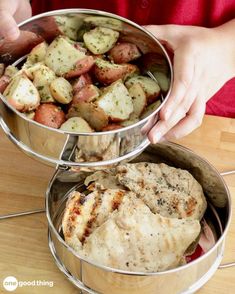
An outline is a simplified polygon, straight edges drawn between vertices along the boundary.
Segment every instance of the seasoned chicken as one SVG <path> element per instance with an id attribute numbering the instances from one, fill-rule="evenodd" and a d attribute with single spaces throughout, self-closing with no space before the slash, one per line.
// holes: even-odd
<path id="1" fill-rule="evenodd" d="M 124 189 L 124 187 L 120 184 L 116 178 L 116 177 L 112 170 L 111 172 L 110 170 L 108 171 L 98 171 L 94 173 L 93 173 L 87 177 L 86 178 L 84 182 L 84 183 L 87 187 L 88 185 L 94 182 L 95 184 L 94 186 L 100 185 L 102 188 L 117 189 Z M 89 190 L 89 187 L 88 188 Z"/>
<path id="2" fill-rule="evenodd" d="M 81 246 L 84 241 L 93 231 L 97 227 L 101 225 L 106 221 L 109 216 L 120 204 L 125 193 L 132 193 L 116 189 L 110 189 L 103 191 L 97 189 L 91 193 L 86 196 L 78 192 L 73 192 L 68 201 L 67 202 L 65 212 L 63 217 L 62 226 L 64 236 L 66 243 L 67 243 L 76 250 L 80 249 Z"/>
<path id="3" fill-rule="evenodd" d="M 142 162 L 140 163 L 125 164 L 117 167 L 117 178 L 119 182 L 130 190 L 136 193 L 152 211 L 166 217 L 197 219 L 201 219 L 206 209 L 206 200 L 201 186 L 188 171 L 177 168 L 171 167 L 165 164 L 147 163 Z"/>
<path id="4" fill-rule="evenodd" d="M 95 229 L 91 235 L 85 240 L 81 254 L 96 263 L 114 268 L 131 271 L 140 272 L 153 272 L 166 270 L 182 264 L 182 258 L 184 253 L 188 247 L 197 237 L 200 232 L 200 224 L 198 220 L 192 220 L 186 219 L 182 220 L 174 218 L 166 218 L 156 214 L 152 213 L 142 200 L 138 198 L 132 193 L 125 195 L 118 209 L 112 213 L 108 219 L 102 225 Z"/>

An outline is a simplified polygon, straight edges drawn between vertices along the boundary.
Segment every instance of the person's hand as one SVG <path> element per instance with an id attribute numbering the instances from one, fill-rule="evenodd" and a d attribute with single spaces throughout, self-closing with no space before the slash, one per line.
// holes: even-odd
<path id="1" fill-rule="evenodd" d="M 31 7 L 29 1 L 30 0 L 0 0 L 0 38 L 5 38 L 10 41 L 12 41 L 18 38 L 20 33 L 18 27 L 17 28 L 17 23 L 22 21 L 30 17 L 31 15 Z"/>
<path id="2" fill-rule="evenodd" d="M 168 46 L 173 51 L 174 55 L 173 65 L 174 77 L 172 92 L 159 114 L 159 121 L 156 123 L 153 118 L 143 129 L 143 133 L 148 133 L 149 140 L 154 144 L 162 139 L 177 139 L 188 134 L 201 124 L 205 111 L 206 102 L 230 79 L 235 75 L 235 49 L 234 38 L 235 22 L 233 21 L 220 27 L 211 29 L 191 26 L 167 25 L 156 26 L 154 25 L 146 26 L 146 29 L 153 33 L 157 38 Z"/>

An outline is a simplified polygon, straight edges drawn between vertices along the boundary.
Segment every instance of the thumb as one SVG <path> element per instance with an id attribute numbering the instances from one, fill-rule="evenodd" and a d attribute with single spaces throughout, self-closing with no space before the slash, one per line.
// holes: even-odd
<path id="1" fill-rule="evenodd" d="M 145 26 L 145 30 L 146 29 L 154 35 L 161 43 L 169 45 L 174 51 L 178 45 L 178 44 L 181 39 L 185 29 L 186 29 L 185 26 L 175 25 L 149 25 Z"/>
<path id="2" fill-rule="evenodd" d="M 0 4 L 0 37 L 3 37 L 10 41 L 16 40 L 19 37 L 20 33 L 18 28 L 16 22 L 13 17 L 14 11 L 15 10 L 13 6 L 12 8 L 9 2 L 9 8 L 5 1 L 1 1 Z"/>

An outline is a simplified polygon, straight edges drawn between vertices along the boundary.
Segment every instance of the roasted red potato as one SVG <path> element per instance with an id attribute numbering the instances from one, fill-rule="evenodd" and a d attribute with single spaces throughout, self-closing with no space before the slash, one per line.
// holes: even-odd
<path id="1" fill-rule="evenodd" d="M 38 90 L 36 88 L 26 75 L 22 74 L 19 74 L 12 78 L 9 84 L 6 88 L 3 94 L 7 100 L 9 104 L 13 106 L 16 109 L 22 112 L 27 112 L 36 109 L 38 106 L 40 102 L 40 98 Z"/>
<path id="2" fill-rule="evenodd" d="M 36 122 L 40 123 L 49 127 L 56 128 L 56 129 L 61 127 L 60 126 L 65 122 L 65 115 L 61 108 L 53 104 L 41 104 L 36 110 L 35 114 L 34 119 Z"/>
<path id="3" fill-rule="evenodd" d="M 118 124 L 112 123 L 108 125 L 101 130 L 104 131 L 110 131 L 119 129 L 123 127 L 123 126 Z"/>
<path id="4" fill-rule="evenodd" d="M 2 63 L 0 63 L 0 77 L 2 77 L 4 73 L 5 67 L 6 66 Z"/>
<path id="5" fill-rule="evenodd" d="M 102 94 L 96 102 L 99 107 L 104 111 L 111 121 L 115 122 L 119 122 L 128 119 L 130 115 L 133 111 L 133 104 L 131 96 L 130 96 L 128 91 L 121 80 L 118 80 L 107 87 L 103 90 Z"/>
<path id="6" fill-rule="evenodd" d="M 103 54 L 107 52 L 114 46 L 117 41 L 119 36 L 119 32 L 113 30 L 108 28 L 100 27 L 98 26 L 83 35 L 83 39 L 86 46 L 93 54 Z"/>
<path id="7" fill-rule="evenodd" d="M 73 83 L 73 94 L 76 95 L 76 93 L 80 91 L 84 86 L 92 84 L 92 82 L 91 78 L 88 73 L 86 73 L 82 75 Z"/>
<path id="8" fill-rule="evenodd" d="M 72 69 L 64 75 L 64 77 L 69 79 L 70 78 L 74 78 L 79 76 L 83 74 L 88 72 L 91 69 L 95 62 L 94 58 L 91 56 L 85 56 L 84 58 L 78 61 L 75 65 L 73 69 Z"/>
<path id="9" fill-rule="evenodd" d="M 147 99 L 147 103 L 150 104 L 157 100 L 160 94 L 161 90 L 158 83 L 149 77 L 138 75 L 140 76 L 135 76 L 127 80 L 127 81 L 125 84 L 125 85 L 129 90 L 130 88 L 130 87 L 137 83 L 142 87 L 146 95 Z"/>
<path id="10" fill-rule="evenodd" d="M 4 94 L 3 93 L 7 87 L 10 82 L 10 77 L 5 75 L 3 75 L 2 77 L 1 75 L 0 82 L 0 93 Z"/>
<path id="11" fill-rule="evenodd" d="M 141 115 L 145 108 L 147 104 L 147 98 L 143 88 L 139 83 L 134 83 L 129 89 L 129 93 L 132 99 L 133 105 L 134 111 L 133 109 L 133 114 L 132 116 L 137 118 Z"/>
<path id="12" fill-rule="evenodd" d="M 83 101 L 84 102 L 91 102 L 98 98 L 100 92 L 98 88 L 92 84 L 91 84 L 83 87 L 80 91 L 76 93 L 74 97 L 73 96 L 72 104 L 76 104 Z"/>
<path id="13" fill-rule="evenodd" d="M 80 117 L 71 117 L 61 125 L 60 129 L 66 131 L 70 132 L 83 133 L 92 132 L 94 131 L 84 119 Z"/>
<path id="14" fill-rule="evenodd" d="M 82 44 L 78 42 L 79 43 L 75 43 L 74 46 L 75 48 L 82 52 L 87 53 L 87 49 L 86 48 L 82 46 Z"/>
<path id="15" fill-rule="evenodd" d="M 136 72 L 138 72 L 138 70 L 137 66 L 130 64 L 113 64 L 113 63 L 97 58 L 95 64 L 94 69 L 94 73 L 98 81 L 105 85 L 108 85 L 120 79 L 125 80 L 127 76 L 131 75 Z"/>
<path id="16" fill-rule="evenodd" d="M 104 110 L 94 103 L 80 102 L 80 103 L 73 105 L 69 110 L 68 115 L 67 113 L 67 118 L 76 117 L 81 117 L 87 121 L 91 127 L 97 131 L 101 131 L 104 127 L 108 125 L 108 117 Z"/>
<path id="17" fill-rule="evenodd" d="M 8 63 L 27 52 L 28 56 L 24 65 L 8 66 L 3 74 L 4 64 L 0 65 L 0 90 L 12 106 L 26 115 L 31 112 L 29 117 L 40 123 L 53 128 L 65 128 L 71 131 L 80 131 L 84 129 L 93 131 L 107 131 L 117 129 L 135 123 L 153 106 L 160 93 L 164 91 L 170 86 L 160 54 L 154 53 L 148 53 L 151 48 L 150 44 L 135 44 L 138 34 L 127 38 L 124 34 L 119 34 L 123 24 L 118 20 L 101 17 L 88 17 L 83 20 L 76 15 L 66 16 L 59 15 L 42 20 L 38 20 L 33 27 L 29 24 L 33 32 L 21 31 L 20 39 L 10 44 L 0 41 L 0 62 Z M 41 27 L 42 23 L 50 24 L 48 32 Z M 147 70 L 152 67 L 156 70 L 151 72 L 155 77 L 149 77 Z M 34 30 L 39 31 L 45 39 L 33 34 Z M 129 62 L 138 59 L 136 65 Z M 160 67 L 154 68 L 156 62 Z M 50 34 L 52 26 L 54 33 Z M 146 60 L 147 66 L 142 63 Z M 154 57 L 158 57 L 155 63 Z M 68 123 L 62 124 L 68 119 Z M 143 58 L 144 53 L 148 56 Z M 25 24 L 25 29 L 29 26 Z"/>
<path id="18" fill-rule="evenodd" d="M 138 48 L 135 44 L 126 42 L 124 42 L 116 45 L 111 49 L 109 53 L 109 57 L 113 62 L 118 64 L 127 63 L 140 57 L 141 55 L 141 54 Z"/>

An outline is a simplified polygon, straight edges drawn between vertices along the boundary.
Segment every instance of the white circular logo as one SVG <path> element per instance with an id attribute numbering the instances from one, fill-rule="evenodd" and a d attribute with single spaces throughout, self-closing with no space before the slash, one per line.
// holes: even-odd
<path id="1" fill-rule="evenodd" d="M 12 291 L 16 290 L 16 289 L 18 286 L 18 280 L 13 276 L 9 276 L 5 278 L 3 282 L 3 287 L 8 291 Z"/>

